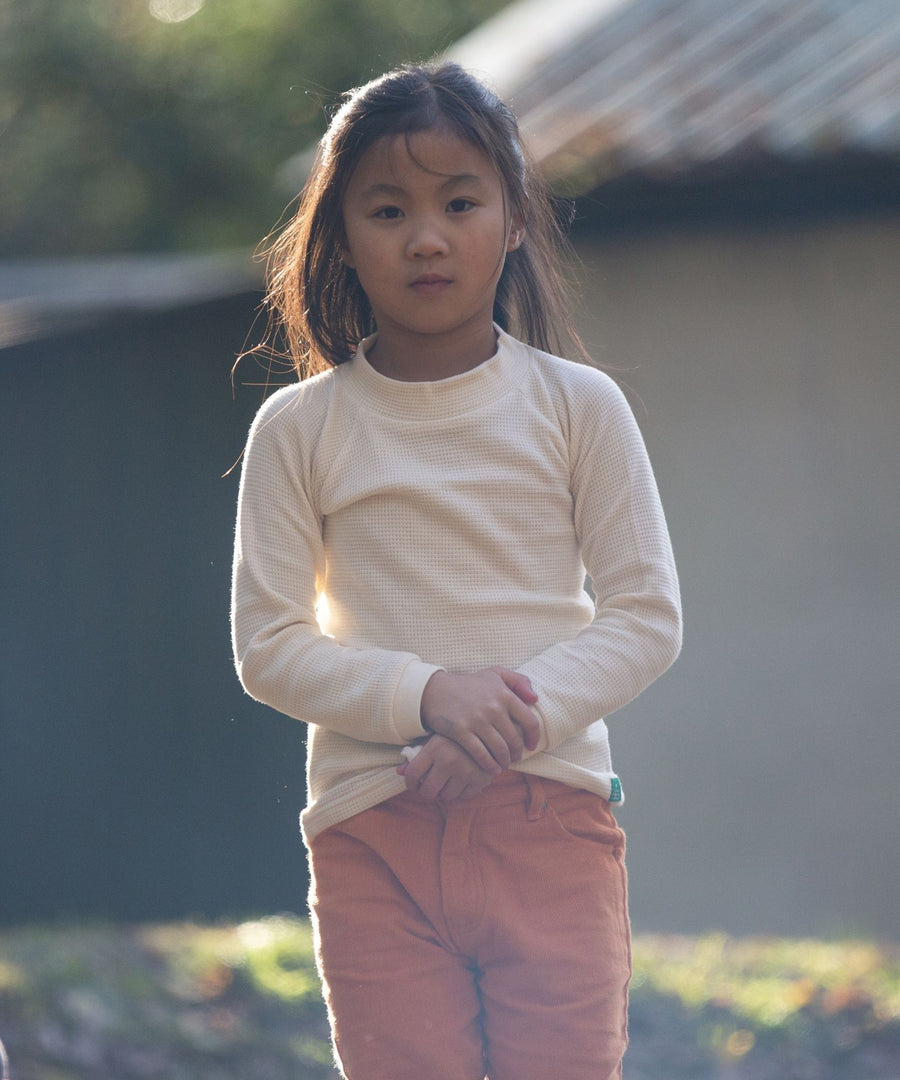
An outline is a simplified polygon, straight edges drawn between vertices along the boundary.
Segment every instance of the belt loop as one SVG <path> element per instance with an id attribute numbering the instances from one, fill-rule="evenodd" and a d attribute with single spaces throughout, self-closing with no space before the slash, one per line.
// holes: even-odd
<path id="1" fill-rule="evenodd" d="M 545 797 L 544 789 L 539 777 L 526 773 L 522 773 L 526 783 L 528 796 L 527 813 L 527 821 L 540 820 L 548 805 Z"/>

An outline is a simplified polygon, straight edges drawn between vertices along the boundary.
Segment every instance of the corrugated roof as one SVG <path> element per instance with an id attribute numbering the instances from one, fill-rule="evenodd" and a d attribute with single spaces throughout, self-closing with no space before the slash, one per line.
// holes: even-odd
<path id="1" fill-rule="evenodd" d="M 127 254 L 118 256 L 70 257 L 0 260 L 0 349 L 40 336 L 84 325 L 113 314 L 181 307 L 253 291 L 261 287 L 261 269 L 244 250 L 195 254 L 165 253 L 150 255 Z"/>
<path id="2" fill-rule="evenodd" d="M 712 163 L 759 153 L 796 160 L 849 151 L 896 156 L 900 153 L 900 0 L 519 0 L 451 48 L 448 55 L 487 78 L 516 111 L 533 152 L 550 178 L 568 178 L 580 191 L 633 170 L 681 175 Z"/>

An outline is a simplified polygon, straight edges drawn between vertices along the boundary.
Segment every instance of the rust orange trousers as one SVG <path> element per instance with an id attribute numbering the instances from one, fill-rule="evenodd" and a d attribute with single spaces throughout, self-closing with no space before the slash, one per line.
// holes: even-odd
<path id="1" fill-rule="evenodd" d="M 311 881 L 310 904 L 337 1059 L 348 1080 L 545 1080 L 613 1080 L 620 1077 L 626 1042 L 627 988 L 631 966 L 623 833 L 602 797 L 510 770 L 474 799 L 441 806 L 402 794 L 324 831 L 310 843 Z"/>

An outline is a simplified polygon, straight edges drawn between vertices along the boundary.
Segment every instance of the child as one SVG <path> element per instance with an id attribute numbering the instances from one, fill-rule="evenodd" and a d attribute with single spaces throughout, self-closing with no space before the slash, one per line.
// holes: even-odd
<path id="1" fill-rule="evenodd" d="M 666 526 L 643 443 L 620 391 L 596 368 L 551 356 L 563 331 L 549 202 L 524 160 L 513 115 L 494 95 L 454 64 L 403 67 L 353 92 L 330 124 L 295 218 L 271 250 L 271 303 L 304 381 L 278 391 L 263 405 L 249 435 L 241 482 L 234 568 L 233 623 L 237 670 L 248 693 L 308 725 L 308 803 L 301 820 L 311 864 L 311 908 L 336 1053 L 348 1080 L 598 1080 L 621 1076 L 630 960 L 623 838 L 608 805 L 622 799 L 602 717 L 634 698 L 672 663 L 680 647 L 679 594 Z M 584 590 L 586 567 L 597 603 Z"/>

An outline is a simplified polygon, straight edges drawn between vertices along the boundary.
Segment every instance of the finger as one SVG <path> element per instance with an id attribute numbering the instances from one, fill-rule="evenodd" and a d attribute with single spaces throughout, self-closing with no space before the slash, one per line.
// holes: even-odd
<path id="1" fill-rule="evenodd" d="M 521 731 L 525 747 L 530 751 L 536 749 L 539 743 L 541 734 L 541 726 L 540 719 L 534 711 L 523 703 L 516 700 L 511 704 L 510 715 Z"/>
<path id="2" fill-rule="evenodd" d="M 447 783 L 448 778 L 442 770 L 433 767 L 419 785 L 418 789 L 420 797 L 426 801 L 433 802 L 439 800 L 443 790 Z"/>
<path id="3" fill-rule="evenodd" d="M 513 716 L 508 715 L 497 723 L 496 730 L 504 741 L 508 751 L 511 763 L 520 761 L 525 747 L 523 735 Z"/>
<path id="4" fill-rule="evenodd" d="M 505 769 L 521 759 L 524 746 L 522 735 L 517 725 L 510 717 L 506 716 L 496 720 L 493 727 L 481 735 L 482 743 L 486 746 L 494 760 Z"/>
<path id="5" fill-rule="evenodd" d="M 494 762 L 500 767 L 501 771 L 508 769 L 513 760 L 518 760 L 512 756 L 517 737 L 521 749 L 521 740 L 518 736 L 514 725 L 508 722 L 498 721 L 499 726 L 491 727 L 481 735 L 482 745 L 486 748 Z M 512 740 L 513 747 L 509 746 Z"/>
<path id="6" fill-rule="evenodd" d="M 451 776 L 444 785 L 439 796 L 439 800 L 442 804 L 446 804 L 455 801 L 467 785 L 466 781 L 459 777 Z"/>
<path id="7" fill-rule="evenodd" d="M 491 670 L 498 674 L 508 688 L 522 701 L 529 706 L 536 703 L 538 698 L 528 677 L 521 673 L 499 666 L 495 666 Z"/>
<path id="8" fill-rule="evenodd" d="M 405 768 L 404 779 L 408 791 L 418 791 L 432 765 L 431 758 L 423 753 L 418 756 L 414 761 L 405 764 Z"/>
<path id="9" fill-rule="evenodd" d="M 483 740 L 471 732 L 466 739 L 458 744 L 466 751 L 478 767 L 492 776 L 500 775 L 504 768 L 494 756 Z M 499 739 L 500 744 L 504 741 Z M 508 746 L 506 752 L 508 756 Z"/>

